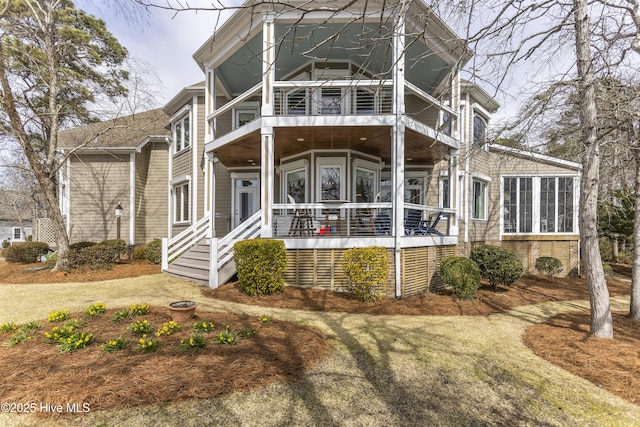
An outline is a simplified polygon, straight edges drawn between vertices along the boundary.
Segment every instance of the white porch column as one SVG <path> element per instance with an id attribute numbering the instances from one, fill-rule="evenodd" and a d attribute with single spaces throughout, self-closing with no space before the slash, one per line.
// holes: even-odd
<path id="1" fill-rule="evenodd" d="M 272 207 L 274 200 L 273 194 L 274 182 L 274 172 L 275 168 L 274 161 L 274 143 L 273 128 L 267 127 L 263 127 L 261 133 L 261 180 L 260 178 L 261 192 L 262 223 L 261 230 L 261 237 L 269 238 L 273 236 L 273 228 L 272 224 L 273 218 L 272 211 Z"/>
<path id="2" fill-rule="evenodd" d="M 274 16 L 271 12 L 263 15 L 263 69 L 262 92 L 262 100 L 261 117 L 273 116 L 274 112 L 274 97 L 273 88 L 275 80 L 275 58 L 276 54 L 275 45 L 275 33 Z"/>
<path id="3" fill-rule="evenodd" d="M 405 155 L 404 144 L 406 120 L 405 115 L 405 101 L 404 97 L 405 81 L 404 65 L 405 57 L 405 13 L 409 2 L 403 0 L 403 4 L 396 19 L 393 37 L 393 108 L 395 120 L 392 130 L 392 166 L 393 170 L 392 179 L 394 192 L 393 203 L 393 218 L 395 242 L 394 254 L 395 264 L 395 293 L 397 298 L 402 295 L 402 276 L 401 245 L 404 234 L 404 167 Z"/>
<path id="4" fill-rule="evenodd" d="M 449 152 L 450 158 L 448 162 L 449 195 L 450 205 L 451 208 L 456 210 L 456 213 L 449 225 L 449 231 L 450 235 L 458 235 L 458 199 L 459 201 L 458 194 L 459 189 L 458 182 L 458 168 L 459 150 L 450 149 Z"/>

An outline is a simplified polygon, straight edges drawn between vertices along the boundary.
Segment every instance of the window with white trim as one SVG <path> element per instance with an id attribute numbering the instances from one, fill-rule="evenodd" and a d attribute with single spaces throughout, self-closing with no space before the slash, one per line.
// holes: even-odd
<path id="1" fill-rule="evenodd" d="M 574 193 L 575 177 L 542 176 L 544 177 L 503 177 L 503 233 L 574 233 L 574 212 L 575 208 Z"/>
<path id="2" fill-rule="evenodd" d="M 473 143 L 479 145 L 483 145 L 486 141 L 487 127 L 487 119 L 483 117 L 474 111 L 473 122 Z"/>
<path id="3" fill-rule="evenodd" d="M 22 232 L 21 228 L 17 227 L 14 227 L 13 230 L 13 240 L 16 241 L 16 240 L 19 241 L 23 240 L 22 237 Z"/>
<path id="4" fill-rule="evenodd" d="M 173 188 L 173 206 L 174 216 L 173 214 L 174 223 L 188 223 L 190 220 L 190 190 L 189 181 L 175 185 Z"/>
<path id="5" fill-rule="evenodd" d="M 187 148 L 191 145 L 191 138 L 190 140 L 191 132 L 190 113 L 186 114 L 172 124 L 173 135 L 173 139 L 175 147 L 175 153 L 179 152 Z"/>
<path id="6" fill-rule="evenodd" d="M 441 176 L 439 182 L 439 206 L 442 208 L 451 208 L 450 195 L 450 181 L 448 176 Z"/>
<path id="7" fill-rule="evenodd" d="M 487 183 L 488 182 L 476 179 L 472 179 L 472 219 L 477 220 L 487 220 Z"/>

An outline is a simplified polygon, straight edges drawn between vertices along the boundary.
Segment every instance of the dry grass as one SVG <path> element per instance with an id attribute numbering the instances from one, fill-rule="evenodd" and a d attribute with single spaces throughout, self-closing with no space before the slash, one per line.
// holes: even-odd
<path id="1" fill-rule="evenodd" d="M 266 313 L 274 319 L 317 328 L 330 339 L 333 350 L 327 357 L 292 380 L 285 379 L 267 383 L 247 391 L 230 390 L 213 398 L 185 399 L 178 402 L 130 405 L 125 401 L 122 408 L 54 418 L 0 415 L 0 425 L 85 425 L 134 426 L 177 425 L 181 426 L 382 425 L 398 426 L 433 425 L 451 426 L 536 425 L 562 426 L 569 425 L 640 425 L 640 408 L 609 393 L 603 389 L 541 359 L 525 346 L 521 338 L 529 327 L 543 323 L 557 314 L 585 309 L 585 302 L 565 303 L 561 300 L 584 300 L 586 287 L 572 281 L 549 284 L 535 278 L 526 278 L 524 285 L 468 304 L 459 302 L 445 309 L 450 296 L 429 294 L 418 299 L 385 302 L 377 308 L 349 309 L 353 302 L 324 291 L 288 289 L 284 297 L 236 301 L 232 291 L 211 298 L 202 296 L 202 287 L 161 275 L 94 283 L 89 286 L 83 283 L 0 286 L 0 322 L 15 320 L 22 322 L 44 317 L 50 309 L 66 307 L 78 310 L 99 299 L 114 307 L 140 302 L 163 306 L 172 300 L 193 299 L 199 302 L 198 314 L 209 312 L 236 312 L 254 319 Z M 612 294 L 628 295 L 629 283 L 618 281 L 611 284 Z M 621 310 L 628 304 L 628 297 L 613 298 L 614 309 Z M 237 362 L 222 362 L 225 368 L 240 375 Z M 383 315 L 385 310 L 399 310 L 405 315 Z M 204 383 L 215 383 L 215 377 L 207 375 Z"/>

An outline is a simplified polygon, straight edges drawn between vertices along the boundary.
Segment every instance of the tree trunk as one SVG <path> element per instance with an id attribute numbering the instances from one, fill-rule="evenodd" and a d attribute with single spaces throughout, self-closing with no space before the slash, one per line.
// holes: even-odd
<path id="1" fill-rule="evenodd" d="M 640 321 L 640 148 L 634 149 L 634 156 L 636 165 L 635 186 L 635 195 L 636 199 L 633 238 L 633 252 L 632 279 L 630 301 L 630 308 L 629 317 L 636 321 Z"/>
<path id="2" fill-rule="evenodd" d="M 612 254 L 611 252 L 613 262 L 618 262 L 619 258 L 619 241 L 618 237 L 614 237 L 612 240 Z"/>
<path id="3" fill-rule="evenodd" d="M 574 0 L 574 7 L 578 77 L 578 82 L 582 139 L 585 148 L 582 161 L 583 169 L 580 192 L 580 233 L 583 250 L 584 267 L 590 298 L 591 310 L 590 333 L 600 338 L 613 338 L 613 328 L 609 294 L 606 283 L 600 254 L 597 230 L 597 202 L 598 198 L 600 158 L 599 143 L 597 136 L 597 118 L 592 55 L 590 49 L 590 22 L 588 12 L 587 0 Z"/>

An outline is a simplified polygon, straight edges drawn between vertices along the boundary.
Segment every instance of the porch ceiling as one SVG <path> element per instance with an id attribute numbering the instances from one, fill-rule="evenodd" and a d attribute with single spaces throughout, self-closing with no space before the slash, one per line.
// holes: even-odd
<path id="1" fill-rule="evenodd" d="M 283 127 L 275 128 L 275 164 L 279 163 L 280 159 L 292 156 L 305 151 L 314 150 L 348 149 L 380 157 L 387 165 L 391 165 L 391 128 L 382 126 L 371 126 L 369 127 Z M 256 131 L 239 138 L 234 142 L 216 149 L 216 156 L 226 167 L 245 167 L 260 164 L 261 151 L 260 132 Z M 442 159 L 448 152 L 449 147 L 408 128 L 405 133 L 405 165 L 428 165 L 433 164 Z"/>

